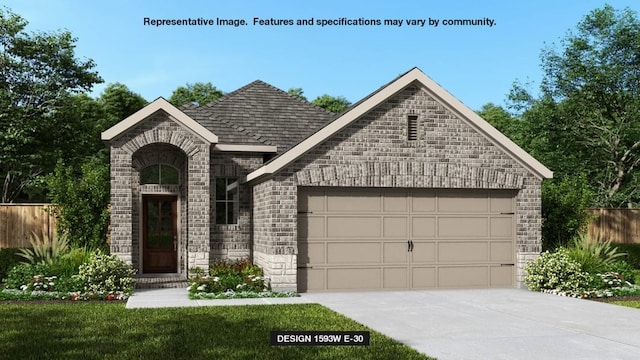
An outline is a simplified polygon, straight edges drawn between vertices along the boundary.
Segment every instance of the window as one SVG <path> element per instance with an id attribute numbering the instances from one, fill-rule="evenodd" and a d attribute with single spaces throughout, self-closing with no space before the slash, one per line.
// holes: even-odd
<path id="1" fill-rule="evenodd" d="M 237 217 L 239 205 L 238 188 L 238 181 L 234 178 L 216 178 L 215 182 L 216 200 L 216 217 L 216 224 L 237 224 Z"/>
<path id="2" fill-rule="evenodd" d="M 416 115 L 409 115 L 407 119 L 408 119 L 407 134 L 407 139 L 410 141 L 418 140 L 419 129 L 418 116 Z"/>
<path id="3" fill-rule="evenodd" d="M 140 176 L 140 184 L 149 184 L 172 185 L 179 185 L 179 171 L 175 168 L 171 166 L 162 164 L 155 164 L 147 167 L 141 171 Z"/>

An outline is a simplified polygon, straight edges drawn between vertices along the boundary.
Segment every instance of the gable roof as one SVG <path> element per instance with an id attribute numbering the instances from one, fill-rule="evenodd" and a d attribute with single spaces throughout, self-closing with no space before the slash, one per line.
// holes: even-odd
<path id="1" fill-rule="evenodd" d="M 416 67 L 401 75 L 397 78 L 379 89 L 352 106 L 339 115 L 331 122 L 292 147 L 282 154 L 260 168 L 252 172 L 246 176 L 246 181 L 253 181 L 277 172 L 329 138 L 374 108 L 412 83 L 416 82 L 430 91 L 439 102 L 455 114 L 464 119 L 477 131 L 540 179 L 551 178 L 553 173 L 543 165 L 461 102 Z"/>
<path id="2" fill-rule="evenodd" d="M 322 127 L 336 115 L 262 81 L 257 80 L 224 96 L 218 100 L 204 106 L 186 108 L 185 112 L 202 124 L 207 129 L 219 134 L 224 143 L 253 144 L 262 144 L 276 146 L 278 153 L 283 153 L 301 141 L 312 132 Z"/>
<path id="3" fill-rule="evenodd" d="M 101 139 L 104 141 L 110 141 L 120 136 L 146 119 L 157 112 L 162 111 L 169 115 L 172 119 L 192 132 L 203 140 L 212 144 L 218 143 L 218 136 L 197 122 L 163 98 L 161 96 L 146 106 L 110 128 L 101 133 Z"/>

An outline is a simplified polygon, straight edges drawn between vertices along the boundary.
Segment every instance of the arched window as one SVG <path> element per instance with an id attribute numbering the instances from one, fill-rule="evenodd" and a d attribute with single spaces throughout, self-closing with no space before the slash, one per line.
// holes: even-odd
<path id="1" fill-rule="evenodd" d="M 155 164 L 147 167 L 141 171 L 140 176 L 140 184 L 149 184 L 172 185 L 179 185 L 179 171 L 175 168 L 169 165 L 161 164 Z"/>

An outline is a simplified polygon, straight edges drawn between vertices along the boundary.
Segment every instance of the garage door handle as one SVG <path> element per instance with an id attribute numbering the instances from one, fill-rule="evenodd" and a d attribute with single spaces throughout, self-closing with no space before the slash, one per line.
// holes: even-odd
<path id="1" fill-rule="evenodd" d="M 302 267 L 297 267 L 297 269 L 311 269 L 314 267 L 310 266 L 300 266 Z"/>
<path id="2" fill-rule="evenodd" d="M 500 266 L 513 266 L 516 264 L 512 263 L 506 263 L 504 264 L 500 264 Z"/>
<path id="3" fill-rule="evenodd" d="M 409 240 L 407 241 L 408 245 L 408 252 L 412 252 L 414 247 L 413 241 Z"/>
<path id="4" fill-rule="evenodd" d="M 512 212 L 501 212 L 500 215 L 513 215 L 516 213 Z"/>

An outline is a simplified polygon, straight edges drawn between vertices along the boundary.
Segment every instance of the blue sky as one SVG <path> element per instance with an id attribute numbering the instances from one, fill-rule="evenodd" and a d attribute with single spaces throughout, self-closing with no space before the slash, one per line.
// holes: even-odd
<path id="1" fill-rule="evenodd" d="M 83 0 L 3 0 L 2 4 L 29 21 L 28 31 L 68 30 L 78 39 L 76 53 L 80 57 L 93 59 L 105 83 L 95 87 L 93 95 L 97 96 L 107 83 L 121 82 L 150 101 L 160 96 L 169 97 L 178 86 L 196 82 L 209 82 L 228 93 L 258 78 L 284 90 L 299 86 L 310 100 L 325 93 L 346 98 L 354 103 L 415 65 L 475 111 L 488 102 L 502 104 L 514 80 L 537 82 L 541 78 L 539 53 L 544 46 L 556 43 L 589 12 L 608 3 L 617 8 L 628 7 L 639 12 L 640 3 L 634 0 L 606 1 L 585 0 L 525 1 L 473 0 L 440 2 L 423 0 L 327 0 L 319 1 L 281 0 L 243 0 L 233 1 L 191 0 L 180 1 L 136 0 L 87 1 Z M 436 27 L 392 26 L 253 26 L 253 17 L 265 19 L 332 19 L 344 17 L 351 19 L 494 19 L 495 26 L 441 26 Z M 206 18 L 243 19 L 250 24 L 240 27 L 194 26 L 144 26 L 144 17 L 156 19 Z"/>

